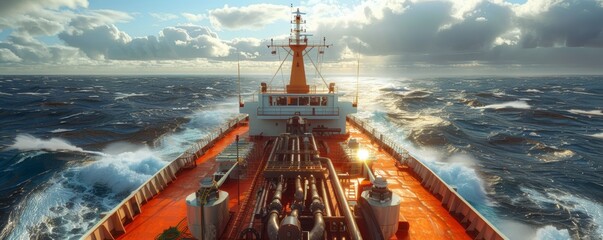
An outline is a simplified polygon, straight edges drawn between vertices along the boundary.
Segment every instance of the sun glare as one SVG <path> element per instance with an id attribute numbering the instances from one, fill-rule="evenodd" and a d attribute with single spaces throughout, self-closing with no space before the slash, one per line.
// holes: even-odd
<path id="1" fill-rule="evenodd" d="M 369 156 L 369 154 L 368 150 L 364 149 L 360 148 L 362 149 L 358 149 L 357 153 L 357 157 L 360 161 L 364 161 L 368 160 Z"/>

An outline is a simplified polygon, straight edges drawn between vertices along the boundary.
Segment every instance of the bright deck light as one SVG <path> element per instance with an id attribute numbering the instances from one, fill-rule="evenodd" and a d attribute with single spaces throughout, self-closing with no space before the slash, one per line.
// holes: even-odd
<path id="1" fill-rule="evenodd" d="M 369 158 L 369 154 L 368 150 L 360 148 L 359 150 L 358 148 L 357 154 L 357 158 L 361 161 L 365 161 Z"/>

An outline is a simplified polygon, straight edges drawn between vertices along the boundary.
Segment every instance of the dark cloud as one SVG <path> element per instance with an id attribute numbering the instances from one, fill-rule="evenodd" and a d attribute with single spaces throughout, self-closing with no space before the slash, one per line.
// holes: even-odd
<path id="1" fill-rule="evenodd" d="M 556 47 L 560 46 L 573 47 L 603 47 L 603 2 L 595 0 L 565 0 L 556 2 L 543 12 L 536 14 L 527 14 L 519 17 L 518 22 L 522 32 L 521 45 L 526 48 L 543 47 Z"/>
<path id="2" fill-rule="evenodd" d="M 463 20 L 454 23 L 448 27 L 441 30 L 436 37 L 438 48 L 446 50 L 461 51 L 476 51 L 487 50 L 491 48 L 496 38 L 500 36 L 511 29 L 514 15 L 512 11 L 509 7 L 487 2 L 480 2 L 472 11 L 468 12 L 463 15 Z"/>

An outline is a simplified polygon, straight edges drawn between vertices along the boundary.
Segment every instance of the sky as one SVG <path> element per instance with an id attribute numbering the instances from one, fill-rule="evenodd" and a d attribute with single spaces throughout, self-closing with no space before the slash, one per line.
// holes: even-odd
<path id="1" fill-rule="evenodd" d="M 278 42 L 286 41 L 289 36 L 292 5 L 306 13 L 306 31 L 313 34 L 309 41 L 318 43 L 324 37 L 331 46 L 321 58 L 315 53 L 307 54 L 326 71 L 336 73 L 355 72 L 355 64 L 359 59 L 364 73 L 397 73 L 516 74 L 603 74 L 603 0 L 445 0 L 297 1 L 242 1 L 192 0 L 1 0 L 0 5 L 0 74 L 144 74 L 164 73 L 168 74 L 213 73 L 236 74 L 236 63 L 240 61 L 243 72 L 257 73 L 274 71 L 288 52 L 281 49 L 274 56 L 266 46 L 272 38 Z"/>

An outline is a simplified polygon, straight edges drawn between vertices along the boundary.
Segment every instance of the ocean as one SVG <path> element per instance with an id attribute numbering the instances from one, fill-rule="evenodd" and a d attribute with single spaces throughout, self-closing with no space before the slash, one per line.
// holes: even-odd
<path id="1" fill-rule="evenodd" d="M 408 149 L 410 153 L 431 168 L 505 234 L 512 239 L 603 239 L 603 113 L 603 76 L 497 77 L 408 78 L 376 77 L 360 77 L 359 118 L 366 119 L 375 127 Z M 199 139 L 226 121 L 237 116 L 238 85 L 236 76 L 0 76 L 0 239 L 79 239 L 99 218 L 99 213 L 110 210 L 134 189 Z M 355 77 L 336 76 L 329 80 L 337 83 L 343 99 L 353 99 L 356 90 Z M 263 80 L 268 82 L 270 76 L 242 77 L 242 93 L 247 100 Z"/>

